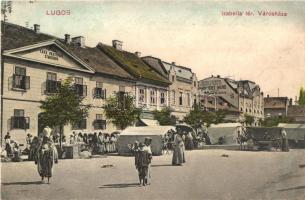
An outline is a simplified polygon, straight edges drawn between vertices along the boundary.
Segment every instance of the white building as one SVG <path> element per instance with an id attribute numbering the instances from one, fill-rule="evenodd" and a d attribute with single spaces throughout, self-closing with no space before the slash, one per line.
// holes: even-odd
<path id="1" fill-rule="evenodd" d="M 161 59 L 150 56 L 142 57 L 143 60 L 162 76 L 167 78 L 172 83 L 169 87 L 169 105 L 173 110 L 173 115 L 177 116 L 179 120 L 183 120 L 183 119 L 190 111 L 194 103 L 199 102 L 198 87 L 198 83 L 196 75 L 190 68 L 185 67 L 177 65 L 174 63 L 169 63 L 161 60 Z"/>

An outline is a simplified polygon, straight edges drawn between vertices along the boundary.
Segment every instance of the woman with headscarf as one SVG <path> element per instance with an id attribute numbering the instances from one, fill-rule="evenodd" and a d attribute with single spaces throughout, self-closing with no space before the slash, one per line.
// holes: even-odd
<path id="1" fill-rule="evenodd" d="M 181 165 L 185 162 L 184 151 L 184 143 L 181 135 L 177 133 L 175 133 L 174 137 L 173 148 L 173 152 L 172 165 Z"/>
<path id="2" fill-rule="evenodd" d="M 44 178 L 47 177 L 49 183 L 51 176 L 52 178 L 53 172 L 53 167 L 54 163 L 58 163 L 58 155 L 57 150 L 53 141 L 50 136 L 51 136 L 51 128 L 47 127 L 45 129 L 44 127 L 42 138 L 40 138 L 40 140 L 38 144 L 37 153 L 37 157 L 35 163 L 37 166 L 38 172 L 41 177 L 41 180 L 43 184 L 44 182 Z"/>

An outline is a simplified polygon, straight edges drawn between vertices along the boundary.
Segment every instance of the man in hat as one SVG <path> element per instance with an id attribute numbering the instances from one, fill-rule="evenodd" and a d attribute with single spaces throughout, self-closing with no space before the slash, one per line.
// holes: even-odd
<path id="1" fill-rule="evenodd" d="M 151 148 L 152 138 L 148 137 L 146 137 L 144 141 L 144 145 L 145 144 L 143 148 L 143 150 L 147 152 L 148 154 L 149 159 L 148 170 L 147 176 L 145 182 L 146 180 L 146 184 L 151 184 L 151 164 L 152 156 L 152 152 Z"/>
<path id="2" fill-rule="evenodd" d="M 136 153 L 135 159 L 136 165 L 136 167 L 138 171 L 140 183 L 140 186 L 144 186 L 148 184 L 147 182 L 148 172 L 148 167 L 150 163 L 150 159 L 151 159 L 150 155 L 145 149 L 144 151 L 145 145 L 146 144 L 140 143 L 139 142 L 139 147 Z"/>
<path id="3" fill-rule="evenodd" d="M 47 177 L 49 184 L 49 181 L 53 174 L 53 167 L 54 163 L 58 163 L 58 155 L 57 150 L 53 141 L 51 138 L 51 133 L 52 129 L 48 127 L 45 127 L 43 131 L 43 138 L 39 141 L 37 151 L 37 157 L 35 161 L 35 165 L 36 163 L 37 165 L 38 172 L 41 177 L 41 180 L 43 184 L 44 182 L 44 178 Z"/>

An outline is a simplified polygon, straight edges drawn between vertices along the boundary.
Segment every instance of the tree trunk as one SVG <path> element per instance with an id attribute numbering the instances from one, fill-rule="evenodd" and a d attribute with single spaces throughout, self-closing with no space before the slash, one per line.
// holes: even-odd
<path id="1" fill-rule="evenodd" d="M 60 125 L 59 128 L 60 132 L 59 130 L 60 134 L 59 138 L 60 137 L 59 139 L 60 147 L 60 149 L 59 147 L 60 151 L 59 154 L 61 158 L 62 154 L 62 143 L 63 129 L 63 125 Z"/>

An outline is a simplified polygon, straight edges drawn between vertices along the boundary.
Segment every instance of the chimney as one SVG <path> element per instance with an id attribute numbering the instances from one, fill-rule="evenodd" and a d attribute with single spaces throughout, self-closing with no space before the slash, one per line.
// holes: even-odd
<path id="1" fill-rule="evenodd" d="M 220 78 L 220 75 L 217 75 L 217 78 Z"/>
<path id="2" fill-rule="evenodd" d="M 172 65 L 176 65 L 176 63 L 174 62 L 172 62 Z"/>
<path id="3" fill-rule="evenodd" d="M 112 43 L 113 47 L 118 50 L 122 50 L 122 43 L 124 42 L 117 40 L 113 40 Z"/>
<path id="4" fill-rule="evenodd" d="M 135 54 L 137 57 L 141 57 L 141 52 L 137 52 L 139 51 L 135 52 Z"/>
<path id="5" fill-rule="evenodd" d="M 267 98 L 269 98 L 269 94 L 268 93 Z"/>
<path id="6" fill-rule="evenodd" d="M 65 42 L 66 44 L 70 44 L 71 43 L 71 39 L 70 34 L 65 34 Z"/>
<path id="7" fill-rule="evenodd" d="M 34 29 L 35 33 L 40 33 L 40 25 L 38 24 L 34 24 Z"/>
<path id="8" fill-rule="evenodd" d="M 293 100 L 291 97 L 289 100 L 289 106 L 292 106 Z"/>
<path id="9" fill-rule="evenodd" d="M 85 38 L 83 36 L 80 36 L 72 38 L 72 43 L 77 44 L 81 47 L 84 48 L 85 46 Z"/>

